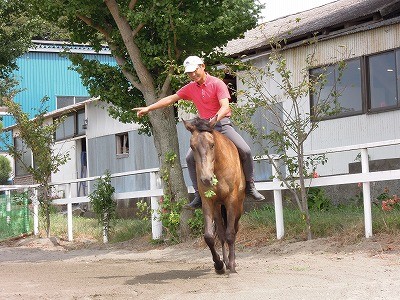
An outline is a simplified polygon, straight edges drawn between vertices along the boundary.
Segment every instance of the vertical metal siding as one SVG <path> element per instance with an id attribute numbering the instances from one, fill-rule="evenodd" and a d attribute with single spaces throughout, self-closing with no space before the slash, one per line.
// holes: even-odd
<path id="1" fill-rule="evenodd" d="M 22 91 L 15 96 L 15 101 L 21 104 L 23 111 L 27 112 L 34 116 L 36 111 L 40 106 L 40 100 L 45 97 L 49 97 L 48 105 L 49 111 L 55 110 L 56 106 L 56 96 L 90 96 L 82 83 L 78 73 L 68 69 L 71 65 L 70 59 L 62 57 L 58 53 L 46 52 L 29 52 L 17 59 L 18 70 L 14 73 L 19 81 L 19 87 Z M 110 55 L 95 55 L 87 54 L 86 57 L 90 59 L 96 59 L 103 63 L 114 65 L 116 64 L 114 58 Z M 4 119 L 4 126 L 8 126 L 14 123 L 9 116 Z"/>
<path id="2" fill-rule="evenodd" d="M 89 139 L 88 140 L 88 162 L 90 169 L 90 176 L 94 176 L 103 175 L 107 169 L 112 173 L 126 172 L 132 170 L 138 170 L 152 168 L 159 166 L 157 158 L 158 156 L 154 144 L 153 139 L 146 136 L 140 135 L 135 131 L 131 131 L 129 134 L 129 141 L 130 145 L 128 157 L 121 158 L 117 158 L 115 144 L 115 135 L 110 135 Z M 116 189 L 116 192 L 123 192 L 135 190 L 142 190 L 149 189 L 149 174 L 143 175 L 127 176 L 115 179 L 114 178 L 113 184 Z"/>

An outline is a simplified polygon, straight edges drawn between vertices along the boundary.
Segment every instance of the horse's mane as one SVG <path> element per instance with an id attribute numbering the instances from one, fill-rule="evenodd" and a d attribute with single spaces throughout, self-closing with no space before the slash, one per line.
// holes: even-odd
<path id="1" fill-rule="evenodd" d="M 205 131 L 208 132 L 212 132 L 213 130 L 213 129 L 210 125 L 209 121 L 207 119 L 203 119 L 199 117 L 196 117 L 191 123 L 192 125 L 196 127 L 197 130 L 201 132 Z"/>

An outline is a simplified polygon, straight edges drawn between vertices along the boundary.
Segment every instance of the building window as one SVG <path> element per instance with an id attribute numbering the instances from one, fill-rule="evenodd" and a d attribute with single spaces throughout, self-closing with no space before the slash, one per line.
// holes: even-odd
<path id="1" fill-rule="evenodd" d="M 76 135 L 80 136 L 85 134 L 85 131 L 87 127 L 87 120 L 85 116 L 85 109 L 84 111 L 83 109 L 76 112 L 76 125 L 77 123 L 76 131 Z"/>
<path id="2" fill-rule="evenodd" d="M 32 156 L 32 152 L 31 151 L 25 144 L 21 138 L 18 137 L 14 138 L 14 145 L 17 151 L 21 153 L 23 153 L 22 154 L 21 158 L 22 162 L 16 158 L 15 163 L 15 177 L 29 175 L 29 173 L 26 168 L 26 166 L 33 166 Z"/>
<path id="3" fill-rule="evenodd" d="M 333 92 L 339 94 L 338 101 L 342 109 L 340 113 L 333 117 L 341 117 L 355 115 L 361 113 L 372 113 L 396 109 L 400 109 L 400 48 L 382 53 L 371 55 L 348 61 L 342 75 L 340 80 L 338 80 L 338 64 L 323 68 L 318 68 L 310 70 L 310 79 L 323 72 L 327 78 L 326 83 L 322 89 L 320 99 Z M 318 99 L 316 93 L 310 93 L 310 103 L 312 112 Z"/>
<path id="4" fill-rule="evenodd" d="M 224 82 L 227 86 L 231 97 L 231 101 L 230 102 L 236 103 L 237 101 L 237 85 L 236 76 L 234 76 L 230 74 L 225 74 L 225 76 L 223 80 Z"/>
<path id="5" fill-rule="evenodd" d="M 121 134 L 116 134 L 116 152 L 117 156 L 127 156 L 129 153 L 129 140 L 128 133 L 119 133 Z"/>
<path id="6" fill-rule="evenodd" d="M 368 109 L 372 111 L 397 107 L 396 61 L 395 51 L 389 52 L 371 56 L 368 58 L 369 78 L 370 105 Z"/>
<path id="7" fill-rule="evenodd" d="M 315 108 L 319 103 L 324 102 L 331 105 L 332 110 L 335 106 L 334 100 L 338 102 L 337 103 L 340 108 L 340 112 L 333 117 L 352 115 L 362 112 L 362 80 L 360 59 L 353 59 L 355 60 L 346 61 L 344 68 L 341 68 L 337 65 L 314 69 L 310 71 L 310 77 L 315 78 L 322 74 L 326 74 L 321 87 L 316 85 L 316 90 L 310 95 L 311 101 L 311 108 Z"/>
<path id="8" fill-rule="evenodd" d="M 85 110 L 83 109 L 72 113 L 68 114 L 64 120 L 56 130 L 55 135 L 56 142 L 57 141 L 63 140 L 83 135 L 85 134 L 85 130 L 83 125 L 85 122 Z M 54 119 L 58 119 L 58 116 L 57 118 Z"/>
<path id="9" fill-rule="evenodd" d="M 57 96 L 56 99 L 56 108 L 58 109 L 62 108 L 75 104 L 89 99 L 91 97 L 85 96 Z"/>

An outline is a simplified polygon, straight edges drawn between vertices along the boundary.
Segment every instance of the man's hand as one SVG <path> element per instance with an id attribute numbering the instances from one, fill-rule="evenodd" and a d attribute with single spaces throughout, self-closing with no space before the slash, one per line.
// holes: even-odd
<path id="1" fill-rule="evenodd" d="M 180 100 L 180 97 L 176 94 L 175 94 L 165 97 L 150 105 L 145 107 L 141 107 L 133 108 L 132 110 L 136 111 L 138 117 L 141 117 L 147 114 L 151 111 L 169 106 L 176 102 L 176 101 Z"/>
<path id="2" fill-rule="evenodd" d="M 147 107 L 136 107 L 138 108 L 133 108 L 133 110 L 137 112 L 137 115 L 139 118 L 147 114 L 148 114 L 149 110 L 149 108 Z"/>

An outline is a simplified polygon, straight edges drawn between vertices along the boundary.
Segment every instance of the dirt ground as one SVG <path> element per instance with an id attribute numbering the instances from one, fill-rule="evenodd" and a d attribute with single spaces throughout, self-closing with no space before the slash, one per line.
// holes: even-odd
<path id="1" fill-rule="evenodd" d="M 7 243 L 0 244 L 0 299 L 212 299 L 368 299 L 400 299 L 400 240 L 385 236 L 375 236 L 369 239 L 362 239 L 356 243 L 345 245 L 334 239 L 320 239 L 298 242 L 279 241 L 268 245 L 248 246 L 240 243 L 237 247 L 237 274 L 217 275 L 214 271 L 209 250 L 198 240 L 171 247 L 161 246 L 151 246 L 147 243 L 129 242 L 116 245 L 94 245 L 83 241 L 71 243 L 55 239 L 35 239 L 31 237 Z"/>

